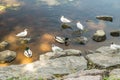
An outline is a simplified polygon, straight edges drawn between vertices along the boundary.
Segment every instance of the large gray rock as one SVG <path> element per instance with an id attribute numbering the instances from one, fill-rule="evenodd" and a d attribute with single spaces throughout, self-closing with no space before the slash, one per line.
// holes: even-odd
<path id="1" fill-rule="evenodd" d="M 106 33 L 102 30 L 97 30 L 94 34 L 92 38 L 93 40 L 97 42 L 101 42 L 106 40 Z"/>
<path id="2" fill-rule="evenodd" d="M 65 56 L 67 57 L 63 57 L 52 59 L 47 62 L 47 66 L 50 67 L 61 68 L 65 69 L 65 68 L 71 71 L 72 70 L 78 70 L 76 71 L 80 70 L 83 70 L 87 68 L 87 60 L 85 60 L 85 58 L 81 56 L 82 57 L 77 56 L 79 57 L 75 56 Z"/>
<path id="3" fill-rule="evenodd" d="M 63 56 L 80 56 L 82 52 L 79 50 L 71 49 L 67 49 L 65 50 L 64 50 L 60 52 L 47 52 L 46 54 L 40 55 L 39 61 L 40 60 L 47 60 L 57 58 Z"/>
<path id="4" fill-rule="evenodd" d="M 110 49 L 111 48 L 107 46 L 105 47 L 106 46 L 102 47 L 96 50 L 96 52 L 92 54 L 87 55 L 87 59 L 91 61 L 93 63 L 104 68 L 108 68 L 108 67 L 120 65 L 120 52 L 116 53 L 114 50 Z"/>
<path id="5" fill-rule="evenodd" d="M 7 50 L 0 52 L 0 63 L 10 62 L 14 60 L 16 57 L 16 52 L 8 50 Z"/>
<path id="6" fill-rule="evenodd" d="M 115 80 L 119 80 L 120 78 L 120 69 L 114 69 L 110 72 L 109 77 L 110 79 Z"/>
<path id="7" fill-rule="evenodd" d="M 83 57 L 69 56 L 67 57 L 63 57 L 49 60 L 47 63 L 48 64 L 43 63 L 40 61 L 36 61 L 32 63 L 29 64 L 15 65 L 10 66 L 6 67 L 0 67 L 0 80 L 6 80 L 11 78 L 13 79 L 20 80 L 24 80 L 24 78 L 27 78 L 27 80 L 39 80 L 40 78 L 45 79 L 53 80 L 55 77 L 55 75 L 64 75 L 72 73 L 78 70 L 82 70 L 87 68 L 87 62 Z"/>
<path id="8" fill-rule="evenodd" d="M 79 55 L 81 55 L 81 51 L 79 50 L 71 49 L 67 49 L 65 50 L 64 50 L 60 52 L 47 52 L 46 54 L 40 55 L 40 60 L 39 58 L 40 62 L 40 65 L 45 67 L 47 68 L 43 68 L 41 69 L 40 67 L 39 71 L 42 72 L 56 74 L 68 74 L 74 71 L 86 69 L 87 67 L 87 60 L 83 57 Z"/>
<path id="9" fill-rule="evenodd" d="M 24 80 L 24 78 L 27 78 L 27 80 L 37 80 L 42 79 L 53 80 L 57 77 L 54 76 L 61 75 L 67 75 L 78 71 L 81 70 L 87 69 L 87 60 L 82 56 L 80 56 L 81 52 L 82 51 L 72 49 L 68 49 L 66 50 L 65 50 L 59 53 L 49 52 L 44 54 L 44 58 L 43 56 L 39 56 L 41 57 L 40 60 L 36 61 L 32 63 L 19 65 L 15 65 L 4 67 L 0 67 L 0 80 L 14 79 L 15 80 Z M 55 55 L 57 54 L 58 56 Z"/>
<path id="10" fill-rule="evenodd" d="M 106 70 L 90 69 L 92 70 L 81 70 L 77 72 L 63 77 L 64 79 L 65 80 L 91 80 L 89 79 L 96 80 L 102 80 L 102 76 L 106 74 Z"/>
<path id="11" fill-rule="evenodd" d="M 44 79 L 48 79 L 53 80 L 54 75 L 47 73 L 44 74 L 44 71 L 42 72 L 39 71 L 40 66 L 40 62 L 38 61 L 28 64 L 17 65 L 13 65 L 5 67 L 0 67 L 0 80 L 9 80 L 7 79 L 12 80 L 35 80 Z"/>

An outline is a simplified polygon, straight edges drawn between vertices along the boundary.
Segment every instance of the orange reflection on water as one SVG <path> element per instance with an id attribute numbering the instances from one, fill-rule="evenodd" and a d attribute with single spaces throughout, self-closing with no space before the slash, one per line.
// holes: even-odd
<path id="1" fill-rule="evenodd" d="M 41 43 L 39 47 L 39 50 L 43 52 L 50 51 L 51 49 L 51 47 L 49 43 Z"/>
<path id="2" fill-rule="evenodd" d="M 17 39 L 15 35 L 12 33 L 6 36 L 5 37 L 4 39 L 11 43 L 15 43 Z"/>
<path id="3" fill-rule="evenodd" d="M 40 40 L 39 49 L 39 50 L 43 52 L 46 52 L 51 50 L 51 44 L 53 41 L 53 35 L 51 35 L 47 33 L 43 35 L 42 36 Z"/>
<path id="4" fill-rule="evenodd" d="M 50 42 L 53 38 L 53 36 L 47 33 L 41 36 L 43 37 L 41 39 L 46 41 L 44 42 Z"/>
<path id="5" fill-rule="evenodd" d="M 24 52 L 21 52 L 17 53 L 17 56 L 16 61 L 20 63 L 20 64 L 24 64 L 32 62 L 34 60 L 31 58 L 26 58 L 28 57 L 24 56 Z"/>
<path id="6" fill-rule="evenodd" d="M 2 64 L 0 64 L 0 68 L 1 66 L 4 67 L 9 65 L 6 63 Z"/>

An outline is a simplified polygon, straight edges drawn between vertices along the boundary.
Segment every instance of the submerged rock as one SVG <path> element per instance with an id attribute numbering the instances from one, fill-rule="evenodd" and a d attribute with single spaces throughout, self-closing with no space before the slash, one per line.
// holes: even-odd
<path id="1" fill-rule="evenodd" d="M 83 33 L 83 31 L 77 30 L 72 32 L 72 36 L 76 36 L 75 37 L 77 36 L 78 37 L 82 35 Z"/>
<path id="2" fill-rule="evenodd" d="M 74 38 L 73 40 L 78 43 L 81 44 L 86 44 L 88 41 L 87 37 L 82 36 L 80 37 Z"/>
<path id="3" fill-rule="evenodd" d="M 117 31 L 112 31 L 111 30 L 110 35 L 114 37 L 119 37 L 120 35 L 120 30 L 115 30 Z"/>
<path id="4" fill-rule="evenodd" d="M 18 41 L 19 44 L 26 44 L 32 39 L 30 38 L 19 38 Z"/>
<path id="5" fill-rule="evenodd" d="M 63 29 L 69 29 L 73 30 L 72 27 L 66 24 L 62 24 L 61 27 Z"/>
<path id="6" fill-rule="evenodd" d="M 3 50 L 10 44 L 6 41 L 2 41 L 0 44 L 0 49 Z"/>
<path id="7" fill-rule="evenodd" d="M 108 21 L 112 22 L 113 21 L 113 17 L 111 16 L 96 16 L 97 19 L 101 20 Z"/>
<path id="8" fill-rule="evenodd" d="M 8 50 L 7 50 L 0 52 L 0 63 L 10 62 L 14 60 L 16 57 L 16 52 Z"/>
<path id="9" fill-rule="evenodd" d="M 92 38 L 93 40 L 97 42 L 101 42 L 106 40 L 106 33 L 102 30 L 97 30 L 94 34 Z"/>

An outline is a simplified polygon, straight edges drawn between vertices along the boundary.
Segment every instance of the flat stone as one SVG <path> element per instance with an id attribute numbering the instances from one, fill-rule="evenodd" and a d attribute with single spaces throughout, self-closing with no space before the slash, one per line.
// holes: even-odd
<path id="1" fill-rule="evenodd" d="M 67 49 L 65 50 L 64 51 L 66 56 L 79 56 L 83 53 L 79 50 L 73 49 Z"/>
<path id="2" fill-rule="evenodd" d="M 80 56 L 82 52 L 79 50 L 71 49 L 67 49 L 65 50 L 64 50 L 60 52 L 48 52 L 44 54 L 40 55 L 39 61 L 40 60 L 47 60 L 57 58 L 63 56 Z"/>
<path id="3" fill-rule="evenodd" d="M 102 80 L 102 76 L 98 75 L 96 76 L 82 76 L 75 78 L 69 78 L 63 80 Z"/>
<path id="4" fill-rule="evenodd" d="M 116 80 L 120 79 L 120 69 L 114 69 L 110 72 L 109 77 L 111 79 Z"/>
<path id="5" fill-rule="evenodd" d="M 51 80 L 55 79 L 55 75 L 64 75 L 72 73 L 78 70 L 82 70 L 87 68 L 87 61 L 83 58 L 85 57 L 80 56 L 82 57 L 72 56 L 68 56 L 66 57 L 62 57 L 48 60 L 48 62 L 47 63 L 43 65 L 44 64 L 40 62 L 42 61 L 36 61 L 32 63 L 19 65 L 13 65 L 5 67 L 0 67 L 0 80 L 4 80 L 2 79 L 6 80 L 12 78 L 10 79 L 20 80 L 24 80 L 22 79 L 26 78 L 30 80 L 39 80 L 40 78 L 44 79 L 48 79 Z"/>
<path id="6" fill-rule="evenodd" d="M 90 54 L 86 56 L 88 60 L 89 60 L 93 63 L 104 68 L 108 68 L 108 67 L 120 65 L 120 52 L 118 53 L 113 53 L 115 52 L 108 47 L 100 47 L 102 48 L 96 50 L 98 51 L 94 52 L 96 53 Z"/>
<path id="7" fill-rule="evenodd" d="M 71 73 L 72 71 L 73 70 L 78 71 L 79 70 L 83 70 L 87 68 L 87 61 L 84 57 L 80 56 L 65 56 L 67 57 L 62 57 L 49 60 L 46 64 L 47 64 L 47 67 L 59 68 L 68 69 Z M 55 69 L 55 71 L 56 71 L 56 70 Z"/>
<path id="8" fill-rule="evenodd" d="M 106 74 L 106 70 L 93 69 L 89 69 L 91 70 L 81 70 L 75 73 L 71 74 L 68 75 L 63 77 L 64 79 L 71 78 L 75 78 L 83 76 L 95 76 L 99 75 L 102 76 Z"/>
<path id="9" fill-rule="evenodd" d="M 2 63 L 9 62 L 13 61 L 16 57 L 16 52 L 8 50 L 6 50 L 1 52 L 0 53 L 0 62 Z"/>

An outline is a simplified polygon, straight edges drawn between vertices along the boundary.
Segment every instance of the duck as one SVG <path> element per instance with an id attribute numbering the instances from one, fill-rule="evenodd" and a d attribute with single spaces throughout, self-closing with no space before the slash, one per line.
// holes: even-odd
<path id="1" fill-rule="evenodd" d="M 120 49 L 120 45 L 118 45 L 112 42 L 110 46 L 110 48 L 115 50 L 116 48 L 116 50 L 119 49 Z"/>
<path id="2" fill-rule="evenodd" d="M 24 50 L 24 55 L 27 57 L 32 57 L 32 52 L 29 47 L 26 47 L 25 52 Z"/>
<path id="3" fill-rule="evenodd" d="M 63 16 L 61 16 L 60 20 L 62 21 L 60 22 L 66 23 L 70 23 L 72 21 L 68 19 Z"/>
<path id="4" fill-rule="evenodd" d="M 118 45 L 112 42 L 110 45 L 110 48 L 113 50 L 115 51 L 112 53 L 119 53 L 120 51 L 120 45 Z"/>
<path id="5" fill-rule="evenodd" d="M 63 51 L 63 49 L 59 47 L 54 44 L 52 44 L 52 51 L 55 52 L 59 52 Z"/>
<path id="6" fill-rule="evenodd" d="M 84 29 L 84 27 L 80 22 L 79 20 L 76 24 L 78 29 L 83 31 Z"/>
<path id="7" fill-rule="evenodd" d="M 27 32 L 28 34 L 27 30 L 29 29 L 24 29 L 24 31 L 17 34 L 16 36 L 19 37 L 23 37 L 27 36 Z"/>
<path id="8" fill-rule="evenodd" d="M 70 45 L 68 43 L 69 38 L 67 37 L 63 38 L 65 37 L 56 36 L 54 37 L 55 41 L 59 42 L 57 43 L 65 44 L 65 46 L 66 46 Z"/>

